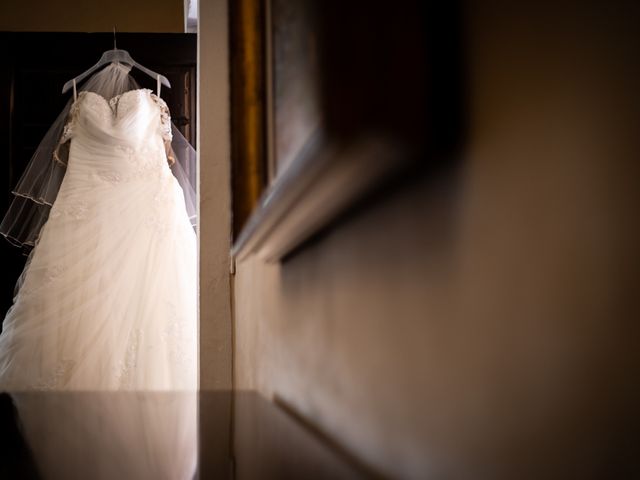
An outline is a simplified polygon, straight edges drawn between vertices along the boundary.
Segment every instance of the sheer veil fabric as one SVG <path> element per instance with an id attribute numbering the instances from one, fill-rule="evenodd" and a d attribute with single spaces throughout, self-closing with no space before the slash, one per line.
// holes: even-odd
<path id="1" fill-rule="evenodd" d="M 73 95 L 55 120 L 39 144 L 18 182 L 12 191 L 14 198 L 0 225 L 0 232 L 10 243 L 23 248 L 26 255 L 35 245 L 42 227 L 46 221 L 65 174 L 68 159 L 69 139 L 67 128 L 76 102 Z M 168 156 L 176 162 L 170 166 L 183 191 L 187 211 L 192 224 L 196 229 L 197 223 L 196 190 L 196 154 L 195 150 L 173 123 L 169 121 L 171 140 L 166 146 Z M 115 100 L 120 95 L 132 90 L 143 90 L 133 77 L 129 75 L 131 67 L 117 63 L 112 63 L 86 80 L 84 84 L 78 88 L 78 92 L 92 92 L 106 99 Z"/>
<path id="2" fill-rule="evenodd" d="M 17 246 L 33 246 L 14 292 L 14 301 L 4 320 L 0 343 L 0 389 L 14 390 L 193 390 L 197 388 L 197 263 L 195 199 L 195 152 L 172 124 L 166 103 L 149 89 L 140 88 L 129 74 L 129 67 L 113 63 L 90 78 L 68 104 L 44 138 L 14 190 L 15 198 L 0 227 L 0 232 Z"/>

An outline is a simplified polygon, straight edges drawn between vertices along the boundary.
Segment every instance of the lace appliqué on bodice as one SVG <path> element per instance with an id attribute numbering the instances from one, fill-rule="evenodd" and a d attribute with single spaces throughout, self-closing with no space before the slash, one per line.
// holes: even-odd
<path id="1" fill-rule="evenodd" d="M 161 119 L 161 133 L 164 140 L 172 141 L 171 120 L 170 113 L 166 103 L 163 99 L 152 93 L 150 96 L 154 102 L 158 105 L 160 109 Z"/>
<path id="2" fill-rule="evenodd" d="M 116 147 L 128 161 L 129 166 L 132 168 L 127 172 L 115 171 L 110 169 L 105 171 L 99 171 L 95 174 L 103 181 L 113 184 L 140 179 L 162 178 L 170 175 L 170 170 L 167 163 L 164 159 L 160 145 L 145 145 L 140 148 L 135 149 L 126 145 L 120 145 Z"/>
<path id="3" fill-rule="evenodd" d="M 76 120 L 81 102 L 84 98 L 87 92 L 85 91 L 79 93 L 78 98 L 73 102 L 67 115 L 66 121 L 63 127 L 63 131 L 53 152 L 53 157 L 54 161 L 66 166 L 69 152 L 69 140 L 73 137 Z"/>
<path id="4" fill-rule="evenodd" d="M 171 144 L 173 137 L 170 113 L 166 102 L 161 98 L 154 94 L 150 95 L 152 99 L 158 106 L 160 110 L 161 120 L 161 135 L 163 139 L 165 150 L 169 164 L 172 165 L 176 160 L 176 155 L 172 148 Z"/>
<path id="5" fill-rule="evenodd" d="M 164 100 L 156 95 L 149 89 L 144 89 L 131 90 L 115 96 L 108 100 L 96 93 L 88 91 L 79 92 L 77 99 L 71 105 L 59 140 L 53 152 L 54 160 L 66 166 L 69 152 L 69 141 L 74 137 L 80 108 L 84 104 L 88 104 L 87 108 L 95 112 L 106 122 L 110 121 L 113 116 L 117 117 L 130 108 L 135 108 L 136 103 L 134 93 L 148 92 L 149 96 L 158 107 L 160 114 L 160 133 L 164 143 L 165 151 L 169 165 L 173 164 L 176 160 L 176 156 L 171 146 L 173 137 L 172 132 L 171 118 L 168 106 Z"/>

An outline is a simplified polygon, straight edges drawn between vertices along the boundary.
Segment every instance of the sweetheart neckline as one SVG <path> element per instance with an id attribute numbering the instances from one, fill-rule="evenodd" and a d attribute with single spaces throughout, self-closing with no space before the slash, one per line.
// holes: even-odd
<path id="1" fill-rule="evenodd" d="M 108 106 L 111 106 L 114 100 L 119 99 L 127 94 L 135 92 L 148 92 L 150 97 L 154 97 L 165 102 L 162 98 L 153 93 L 153 90 L 148 88 L 139 88 L 137 89 L 132 89 L 114 96 L 109 99 L 98 93 L 88 90 L 82 91 L 74 101 L 72 102 L 71 107 L 80 101 L 80 97 L 82 94 L 86 94 L 90 93 L 98 97 L 104 101 Z"/>

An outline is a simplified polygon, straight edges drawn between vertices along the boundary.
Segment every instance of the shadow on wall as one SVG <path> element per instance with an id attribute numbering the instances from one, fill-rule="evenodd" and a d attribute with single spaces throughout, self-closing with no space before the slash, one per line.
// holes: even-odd
<path id="1" fill-rule="evenodd" d="M 441 155 L 438 167 L 419 170 L 378 194 L 278 265 L 270 265 L 253 258 L 238 264 L 235 280 L 235 381 L 238 388 L 254 388 L 271 398 L 276 395 L 311 423 L 378 472 L 394 477 L 423 478 L 428 474 L 438 478 L 632 478 L 640 473 L 637 441 L 640 359 L 634 340 L 640 334 L 636 320 L 640 233 L 636 205 L 640 205 L 637 126 L 640 120 L 638 21 L 640 6 L 627 2 L 467 2 L 461 3 L 461 80 L 452 107 L 452 140 L 434 149 L 409 134 L 405 138 Z M 326 75 L 336 94 L 336 110 L 370 98 L 358 91 L 358 83 L 341 82 L 340 66 L 357 54 L 346 46 Z M 404 70 L 382 70 L 380 84 L 415 75 L 418 68 L 409 61 Z M 361 26 L 359 49 L 380 31 Z M 400 97 L 408 105 L 415 86 L 410 79 Z M 402 113 L 404 105 L 389 101 L 385 108 Z M 374 54 L 393 42 L 376 39 Z M 438 133 L 438 117 L 424 121 Z M 342 135 L 352 135 L 352 121 L 342 128 Z M 450 104 L 435 94 L 442 111 Z M 373 116 L 368 125 L 393 117 Z M 330 11 L 340 23 L 342 10 Z M 388 20 L 395 18 L 389 5 Z"/>

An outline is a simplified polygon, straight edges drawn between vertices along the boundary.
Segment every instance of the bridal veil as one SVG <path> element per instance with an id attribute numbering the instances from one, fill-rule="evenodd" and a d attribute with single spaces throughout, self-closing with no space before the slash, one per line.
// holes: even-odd
<path id="1" fill-rule="evenodd" d="M 73 95 L 59 114 L 40 142 L 18 182 L 12 191 L 14 197 L 0 224 L 0 233 L 11 243 L 22 248 L 27 255 L 37 243 L 41 229 L 48 219 L 50 209 L 54 202 L 65 174 L 69 143 L 66 139 L 65 130 L 77 96 L 77 92 L 90 91 L 102 96 L 107 101 L 127 91 L 140 89 L 140 85 L 130 74 L 131 66 L 119 63 L 112 63 L 93 75 L 74 91 Z M 172 171 L 183 191 L 186 209 L 193 227 L 197 228 L 196 191 L 196 151 L 172 122 L 171 124 L 171 142 L 166 144 L 167 156 Z"/>

